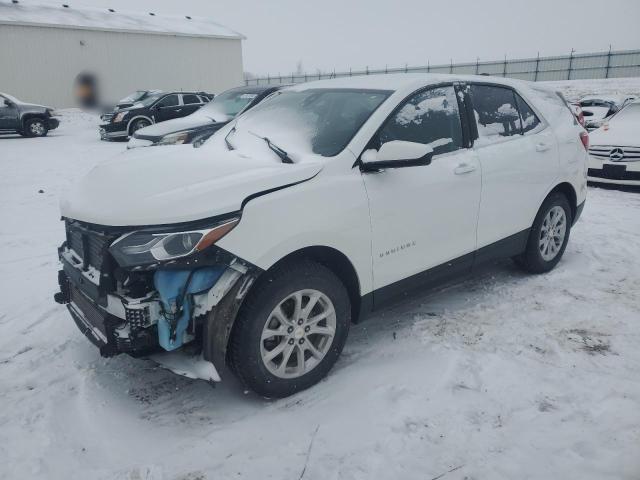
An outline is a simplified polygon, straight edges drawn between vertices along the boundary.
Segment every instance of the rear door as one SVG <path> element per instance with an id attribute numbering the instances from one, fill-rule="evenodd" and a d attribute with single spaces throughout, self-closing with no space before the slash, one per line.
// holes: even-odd
<path id="1" fill-rule="evenodd" d="M 194 94 L 182 94 L 182 98 L 183 108 L 181 116 L 185 116 L 193 113 L 200 108 L 203 104 L 199 96 Z"/>
<path id="2" fill-rule="evenodd" d="M 374 288 L 378 289 L 394 284 L 392 288 L 375 293 L 375 303 L 381 302 L 405 288 L 438 280 L 438 276 L 469 269 L 472 263 L 469 254 L 476 248 L 476 231 L 481 182 L 479 165 L 474 151 L 468 147 L 468 137 L 463 131 L 459 104 L 453 84 L 427 88 L 415 93 L 396 109 L 374 137 L 368 147 L 378 150 L 387 141 L 400 140 L 430 144 L 435 151 L 430 165 L 389 169 L 376 173 L 362 173 L 369 201 L 372 233 Z M 420 275 L 413 276 L 437 266 L 443 266 Z M 460 257 L 466 258 L 457 262 L 449 262 Z"/>
<path id="3" fill-rule="evenodd" d="M 551 128 L 547 126 L 524 99 L 513 89 L 497 85 L 481 84 L 471 84 L 470 88 L 478 135 L 473 148 L 478 156 L 482 170 L 482 191 L 478 223 L 478 249 L 530 228 L 543 199 L 557 176 L 559 167 L 557 144 Z"/>
<path id="4" fill-rule="evenodd" d="M 160 122 L 183 116 L 182 114 L 183 108 L 181 101 L 180 95 L 176 94 L 170 94 L 159 100 L 154 106 L 155 114 L 154 112 L 155 121 Z"/>

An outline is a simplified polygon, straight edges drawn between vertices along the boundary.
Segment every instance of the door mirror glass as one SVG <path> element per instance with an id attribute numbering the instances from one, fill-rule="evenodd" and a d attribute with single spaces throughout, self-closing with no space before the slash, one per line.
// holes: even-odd
<path id="1" fill-rule="evenodd" d="M 4 99 L 3 104 L 4 106 L 9 107 L 13 106 L 13 104 L 10 100 L 6 99 Z"/>
<path id="2" fill-rule="evenodd" d="M 433 155 L 434 151 L 431 145 L 414 142 L 398 140 L 388 142 L 384 143 L 378 151 L 372 149 L 364 151 L 361 157 L 363 171 L 375 171 L 387 168 L 397 168 L 427 165 L 429 164 Z"/>

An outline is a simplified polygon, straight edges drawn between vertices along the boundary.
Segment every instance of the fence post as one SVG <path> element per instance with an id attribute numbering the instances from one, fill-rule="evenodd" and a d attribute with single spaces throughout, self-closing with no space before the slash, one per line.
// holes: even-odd
<path id="1" fill-rule="evenodd" d="M 536 61 L 535 75 L 534 76 L 534 81 L 536 81 L 538 80 L 539 66 L 540 56 L 538 51 Z"/>
<path id="2" fill-rule="evenodd" d="M 450 62 L 450 68 L 449 73 L 452 74 L 453 72 L 453 62 L 451 57 Z"/>
<path id="3" fill-rule="evenodd" d="M 388 66 L 389 65 L 385 64 L 385 74 L 388 74 Z"/>
<path id="4" fill-rule="evenodd" d="M 352 69 L 350 66 L 349 73 L 350 78 L 352 75 Z"/>
<path id="5" fill-rule="evenodd" d="M 405 63 L 405 73 L 408 73 L 408 63 Z"/>
<path id="6" fill-rule="evenodd" d="M 367 65 L 366 68 L 366 75 L 369 75 L 369 69 Z"/>
<path id="7" fill-rule="evenodd" d="M 605 78 L 607 79 L 609 78 L 609 74 L 611 58 L 612 54 L 611 53 L 612 48 L 610 44 L 609 49 L 607 56 L 607 63 L 605 73 Z"/>
<path id="8" fill-rule="evenodd" d="M 507 71 L 507 57 L 505 53 L 504 60 L 503 73 L 503 77 L 506 77 Z"/>
<path id="9" fill-rule="evenodd" d="M 569 60 L 568 75 L 567 80 L 571 80 L 571 75 L 573 67 L 573 55 L 575 51 L 572 47 Z"/>
<path id="10" fill-rule="evenodd" d="M 475 74 L 478 75 L 479 73 L 479 57 L 477 57 L 476 61 L 476 65 Z"/>
<path id="11" fill-rule="evenodd" d="M 430 73 L 430 63 L 428 59 L 427 64 L 427 73 Z"/>

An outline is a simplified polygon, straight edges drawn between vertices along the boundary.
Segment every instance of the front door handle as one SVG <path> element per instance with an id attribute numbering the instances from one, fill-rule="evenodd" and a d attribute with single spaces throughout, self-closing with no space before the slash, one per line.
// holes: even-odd
<path id="1" fill-rule="evenodd" d="M 461 163 L 454 169 L 454 173 L 457 175 L 464 175 L 462 174 L 470 173 L 476 170 L 476 167 L 472 164 L 465 163 Z"/>
<path id="2" fill-rule="evenodd" d="M 537 152 L 544 152 L 548 150 L 549 150 L 550 146 L 548 144 L 540 142 L 536 144 L 535 148 Z"/>

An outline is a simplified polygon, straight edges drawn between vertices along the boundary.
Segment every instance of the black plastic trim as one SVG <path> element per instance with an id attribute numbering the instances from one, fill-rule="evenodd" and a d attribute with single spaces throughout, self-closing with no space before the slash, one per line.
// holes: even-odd
<path id="1" fill-rule="evenodd" d="M 373 311 L 418 291 L 428 290 L 446 283 L 454 279 L 470 275 L 476 268 L 485 263 L 499 259 L 512 257 L 525 251 L 530 229 L 522 231 L 470 253 L 375 290 L 361 297 L 361 318 L 365 317 L 367 312 Z"/>

